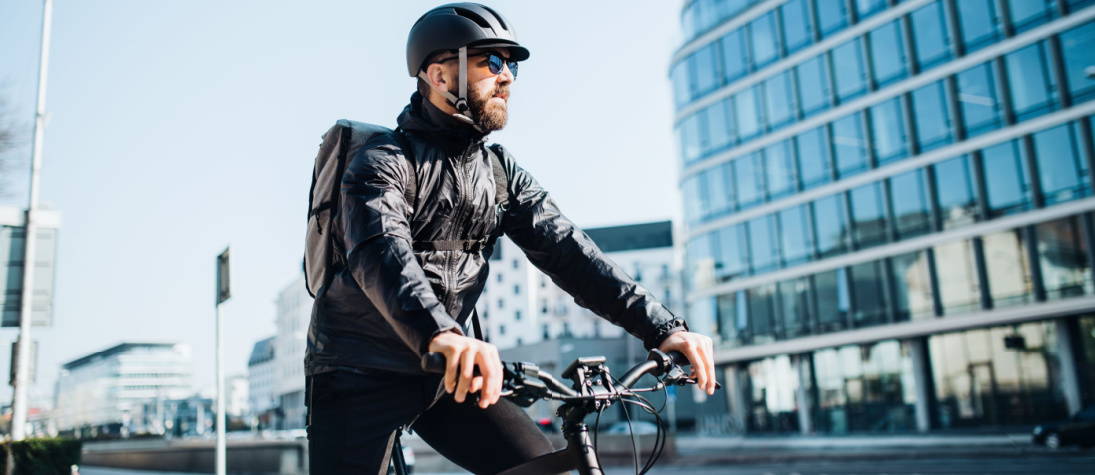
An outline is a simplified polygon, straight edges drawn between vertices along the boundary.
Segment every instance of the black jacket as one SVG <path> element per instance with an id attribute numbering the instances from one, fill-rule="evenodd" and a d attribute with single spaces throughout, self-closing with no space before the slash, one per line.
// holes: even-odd
<path id="1" fill-rule="evenodd" d="M 488 276 L 488 252 L 503 231 L 526 255 L 530 261 L 575 298 L 576 302 L 641 338 L 648 348 L 654 347 L 672 332 L 684 330 L 686 326 L 603 254 L 588 236 L 562 215 L 546 191 L 505 152 L 501 158 L 509 184 L 509 203 L 496 207 L 494 176 L 484 135 L 446 115 L 416 93 L 397 120 L 407 139 L 402 143 L 392 134 L 381 136 L 350 158 L 342 179 L 339 216 L 332 230 L 336 242 L 333 251 L 343 254 L 346 264 L 316 296 L 309 327 L 305 369 L 308 376 L 341 368 L 376 368 L 418 374 L 420 358 L 434 335 L 447 330 L 460 330 L 473 311 Z M 415 242 L 459 240 L 484 241 L 486 250 L 422 250 Z M 414 207 L 408 204 L 405 186 L 412 178 L 416 184 Z M 401 143 L 413 148 L 410 161 L 404 157 Z"/>

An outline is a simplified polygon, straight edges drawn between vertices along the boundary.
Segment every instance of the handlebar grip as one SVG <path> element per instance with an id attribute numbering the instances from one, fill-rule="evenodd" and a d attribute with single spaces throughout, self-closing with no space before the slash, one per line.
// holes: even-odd
<path id="1" fill-rule="evenodd" d="M 688 366 L 691 364 L 687 357 L 682 353 L 678 351 L 674 351 L 669 353 L 671 359 L 673 364 L 680 366 Z"/>
<path id="2" fill-rule="evenodd" d="M 445 356 L 441 353 L 432 352 L 424 355 L 421 360 L 421 367 L 423 371 L 430 373 L 443 374 L 446 369 L 446 361 Z"/>

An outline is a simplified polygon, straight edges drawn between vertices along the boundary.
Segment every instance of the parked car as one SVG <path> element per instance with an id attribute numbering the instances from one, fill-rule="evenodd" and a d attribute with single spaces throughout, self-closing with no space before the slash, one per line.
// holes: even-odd
<path id="1" fill-rule="evenodd" d="M 1032 442 L 1036 444 L 1041 444 L 1052 449 L 1057 449 L 1068 445 L 1091 446 L 1095 445 L 1095 404 L 1078 412 L 1065 421 L 1039 425 L 1033 429 Z"/>

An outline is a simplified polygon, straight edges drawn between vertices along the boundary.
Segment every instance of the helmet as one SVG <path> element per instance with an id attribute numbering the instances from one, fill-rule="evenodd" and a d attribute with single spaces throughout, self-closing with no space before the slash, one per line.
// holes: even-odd
<path id="1" fill-rule="evenodd" d="M 415 77 L 430 55 L 439 51 L 450 50 L 455 51 L 462 47 L 503 47 L 509 50 L 514 60 L 521 61 L 529 58 L 529 50 L 517 43 L 514 29 L 502 16 L 489 7 L 475 3 L 451 3 L 432 9 L 419 18 L 410 30 L 407 43 L 407 61 L 409 76 Z"/>
<path id="2" fill-rule="evenodd" d="M 426 60 L 433 54 L 440 51 L 456 50 L 459 62 L 458 95 L 439 89 L 434 89 L 449 101 L 457 110 L 453 117 L 478 128 L 469 106 L 467 96 L 467 51 L 469 47 L 476 48 L 498 47 L 508 49 L 512 60 L 523 61 L 529 57 L 529 51 L 517 42 L 513 27 L 499 14 L 492 9 L 480 4 L 467 2 L 447 4 L 432 9 L 419 18 L 412 27 L 407 40 L 407 63 L 409 75 L 429 82 L 422 68 Z"/>

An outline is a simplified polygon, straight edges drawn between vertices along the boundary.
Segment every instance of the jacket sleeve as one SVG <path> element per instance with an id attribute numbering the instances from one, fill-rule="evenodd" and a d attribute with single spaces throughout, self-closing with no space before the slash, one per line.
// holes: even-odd
<path id="1" fill-rule="evenodd" d="M 507 153 L 503 162 L 510 180 L 509 186 L 510 200 L 503 224 L 504 233 L 523 251 L 531 262 L 551 278 L 554 283 L 574 297 L 576 303 L 619 326 L 642 340 L 648 349 L 657 347 L 671 333 L 687 330 L 687 326 L 682 319 L 676 317 L 605 255 L 587 235 L 562 214 L 551 197 L 526 171 L 519 167 Z"/>
<path id="2" fill-rule="evenodd" d="M 399 150 L 390 145 L 376 148 L 362 148 L 351 158 L 343 175 L 341 184 L 339 219 L 348 270 L 357 284 L 408 347 L 420 354 L 425 353 L 433 336 L 443 331 L 454 330 L 462 334 L 459 325 L 448 313 L 435 294 L 413 252 L 409 220 L 412 210 L 405 197 L 404 190 L 410 172 L 408 163 Z"/>

